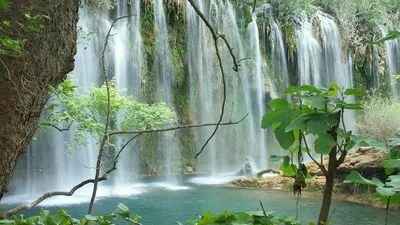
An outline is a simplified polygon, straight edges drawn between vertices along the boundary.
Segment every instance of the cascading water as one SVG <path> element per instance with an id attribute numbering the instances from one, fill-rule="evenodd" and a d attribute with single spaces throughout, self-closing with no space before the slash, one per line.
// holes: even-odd
<path id="1" fill-rule="evenodd" d="M 156 38 L 155 39 L 156 53 L 155 57 L 156 71 L 158 75 L 158 100 L 165 102 L 169 107 L 173 108 L 173 84 L 175 76 L 173 60 L 169 44 L 168 31 L 164 9 L 163 2 L 162 0 L 155 0 L 153 5 L 154 15 L 154 26 Z M 164 164 L 166 168 L 166 173 L 170 179 L 173 172 L 173 162 L 178 163 L 180 168 L 180 151 L 174 134 L 166 134 L 170 136 L 162 135 L 158 144 L 158 150 L 164 154 Z"/>
<path id="2" fill-rule="evenodd" d="M 390 88 L 391 93 L 394 98 L 398 98 L 398 87 L 394 81 L 393 83 L 393 75 L 400 74 L 400 42 L 399 38 L 394 40 L 389 40 L 384 42 L 385 46 L 386 53 L 387 73 L 388 78 L 387 81 Z M 382 36 L 386 36 L 388 32 L 387 32 L 386 28 L 382 27 L 381 26 Z M 398 80 L 397 83 L 399 83 Z"/>
<path id="3" fill-rule="evenodd" d="M 322 79 L 321 68 L 321 61 L 320 63 L 321 55 L 321 48 L 319 43 L 314 36 L 312 24 L 307 17 L 306 13 L 304 12 L 294 19 L 297 23 L 296 30 L 296 34 L 298 50 L 297 58 L 298 62 L 298 73 L 299 81 L 298 81 L 300 85 L 307 84 L 318 86 L 324 86 Z"/>
<path id="4" fill-rule="evenodd" d="M 287 66 L 286 51 L 285 53 L 284 41 L 282 35 L 281 29 L 277 21 L 271 18 L 270 21 L 272 33 L 271 48 L 271 69 L 270 67 L 271 72 L 270 74 L 280 81 L 282 87 L 277 90 L 278 93 L 282 93 L 284 89 L 290 86 L 290 80 Z M 264 24 L 263 28 L 265 29 L 266 25 Z"/>
<path id="5" fill-rule="evenodd" d="M 255 20 L 248 25 L 247 34 L 241 34 L 236 17 L 234 8 L 229 1 L 211 1 L 208 11 L 205 2 L 199 0 L 197 4 L 202 12 L 206 15 L 218 33 L 224 34 L 234 50 L 237 60 L 249 57 L 252 59 L 242 62 L 238 74 L 232 70 L 233 64 L 228 50 L 221 40 L 218 44 L 220 53 L 222 57 L 226 75 L 227 89 L 226 109 L 224 117 L 225 121 L 236 119 L 249 112 L 246 122 L 233 127 L 221 127 L 214 138 L 210 143 L 203 159 L 207 161 L 206 168 L 211 173 L 236 170 L 244 163 L 246 156 L 252 156 L 259 168 L 266 168 L 268 160 L 267 156 L 266 141 L 264 132 L 259 126 L 264 107 L 263 103 L 265 90 L 264 86 L 263 71 L 264 64 L 261 56 L 258 38 L 258 28 Z M 200 19 L 189 3 L 187 3 L 188 49 L 188 59 L 189 63 L 191 105 L 196 123 L 212 122 L 218 120 L 222 101 L 222 94 L 221 75 L 217 58 L 215 56 L 214 42 L 208 29 Z M 213 128 L 194 131 L 198 150 L 212 132 Z M 244 52 L 243 42 L 252 48 Z M 249 67 L 255 68 L 250 71 Z"/>
<path id="6" fill-rule="evenodd" d="M 296 33 L 298 44 L 298 65 L 299 85 L 310 84 L 325 88 L 328 82 L 334 82 L 344 89 L 353 87 L 352 64 L 351 56 L 343 57 L 340 33 L 338 28 L 332 17 L 325 13 L 318 11 L 317 16 L 318 20 L 319 20 L 322 43 L 319 43 L 313 30 L 312 21 L 309 20 L 304 12 L 296 19 L 298 24 L 296 28 Z M 345 119 L 349 125 L 347 128 L 356 131 L 355 120 L 355 114 L 351 111 L 346 111 L 345 115 Z M 346 63 L 342 62 L 342 58 L 346 58 Z"/>
<path id="7" fill-rule="evenodd" d="M 125 0 L 121 0 L 117 2 L 116 11 L 116 19 L 125 16 L 131 16 L 128 18 L 123 19 L 117 23 L 113 30 L 115 34 L 111 39 L 110 47 L 113 56 L 114 74 L 116 81 L 116 87 L 119 89 L 124 89 L 128 95 L 133 95 L 137 101 L 141 98 L 140 86 L 141 82 L 142 48 L 142 39 L 140 29 L 140 7 L 141 1 L 136 1 L 133 3 L 129 3 Z M 137 146 L 135 140 L 126 147 L 126 149 L 121 153 L 118 168 L 115 174 L 115 186 L 118 187 L 129 182 L 134 172 L 139 170 L 137 149 L 141 146 Z M 117 147 L 116 154 L 126 141 L 125 139 L 119 138 Z M 119 115 L 117 120 L 120 120 L 123 115 Z"/>

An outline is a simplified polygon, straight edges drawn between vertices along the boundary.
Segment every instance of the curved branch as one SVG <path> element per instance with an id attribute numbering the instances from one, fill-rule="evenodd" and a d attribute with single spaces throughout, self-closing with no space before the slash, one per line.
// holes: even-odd
<path id="1" fill-rule="evenodd" d="M 103 48 L 101 58 L 101 63 L 103 71 L 103 75 L 105 82 L 107 93 L 107 108 L 106 121 L 103 138 L 101 142 L 99 151 L 97 159 L 96 170 L 92 195 L 89 205 L 88 214 L 92 214 L 94 202 L 96 197 L 98 183 L 100 171 L 101 163 L 101 161 L 105 147 L 106 142 L 108 139 L 108 130 L 110 122 L 110 90 L 109 86 L 107 73 L 105 65 L 105 53 L 108 43 L 111 32 L 116 22 L 122 19 L 130 17 L 134 15 L 130 15 L 126 16 L 123 16 L 118 18 L 114 20 L 108 31 L 105 42 Z"/>
<path id="2" fill-rule="evenodd" d="M 77 190 L 90 183 L 94 183 L 96 181 L 93 179 L 89 179 L 82 182 L 75 186 L 69 191 L 60 191 L 44 193 L 42 196 L 33 202 L 28 204 L 21 205 L 10 210 L 4 213 L 0 213 L 0 219 L 5 219 L 12 215 L 17 213 L 23 210 L 27 210 L 31 209 L 40 203 L 48 198 L 55 196 L 72 196 L 75 192 Z M 107 179 L 106 173 L 105 175 L 99 178 L 98 180 L 99 182 L 104 180 L 108 180 Z"/>
<path id="3" fill-rule="evenodd" d="M 226 88 L 225 73 L 221 56 L 219 52 L 218 45 L 218 39 L 221 38 L 225 43 L 232 57 L 234 66 L 233 70 L 237 72 L 238 70 L 239 65 L 238 65 L 232 48 L 226 38 L 225 35 L 218 35 L 216 31 L 214 29 L 211 23 L 207 20 L 205 16 L 197 6 L 194 2 L 193 0 L 188 0 L 188 1 L 196 12 L 200 17 L 206 25 L 210 31 L 213 37 L 214 41 L 214 48 L 215 46 L 216 53 L 218 60 L 221 73 L 223 86 L 223 99 L 221 109 L 220 117 L 216 125 L 214 130 L 210 136 L 202 147 L 200 151 L 196 154 L 195 158 L 196 158 L 202 153 L 209 142 L 213 137 L 216 133 L 223 119 L 225 109 L 226 99 Z"/>
<path id="4" fill-rule="evenodd" d="M 326 177 L 328 174 L 328 173 L 324 165 L 323 164 L 323 163 L 320 164 L 311 154 L 308 146 L 307 141 L 304 134 L 302 132 L 301 135 L 304 141 L 306 147 L 307 153 L 308 155 L 321 170 Z"/>
<path id="5" fill-rule="evenodd" d="M 190 128 L 207 127 L 211 126 L 215 126 L 218 124 L 216 123 L 205 123 L 207 124 L 187 125 L 180 126 L 167 128 L 162 129 L 144 130 L 131 130 L 113 131 L 107 134 L 110 136 L 122 134 L 140 134 L 153 133 L 157 133 L 161 132 L 178 130 Z M 244 117 L 237 121 L 224 123 L 220 123 L 219 125 L 222 126 L 233 125 L 238 124 L 244 120 L 248 115 L 248 112 Z"/>
<path id="6" fill-rule="evenodd" d="M 40 127 L 41 126 L 48 126 L 52 127 L 56 129 L 60 132 L 67 131 L 69 130 L 73 123 L 73 121 L 71 121 L 67 128 L 60 128 L 57 126 L 53 124 L 49 123 L 42 123 L 38 126 Z"/>

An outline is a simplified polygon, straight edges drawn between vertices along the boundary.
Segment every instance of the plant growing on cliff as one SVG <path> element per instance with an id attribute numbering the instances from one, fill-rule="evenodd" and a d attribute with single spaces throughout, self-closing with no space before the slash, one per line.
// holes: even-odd
<path id="1" fill-rule="evenodd" d="M 356 89 L 351 89 L 341 90 L 336 83 L 329 83 L 329 88 L 319 88 L 309 85 L 305 85 L 298 87 L 291 86 L 284 91 L 284 94 L 289 95 L 293 102 L 289 102 L 286 98 L 280 98 L 272 100 L 268 103 L 272 110 L 267 111 L 262 120 L 261 127 L 264 128 L 272 127 L 276 138 L 282 148 L 291 152 L 297 154 L 298 165 L 294 165 L 293 161 L 287 160 L 281 165 L 281 169 L 287 175 L 296 177 L 293 187 L 295 193 L 301 194 L 301 189 L 306 186 L 305 179 L 307 175 L 307 170 L 303 163 L 303 152 L 307 154 L 322 171 L 326 179 L 323 200 L 318 220 L 318 224 L 327 224 L 331 201 L 335 174 L 337 169 L 343 162 L 349 150 L 358 143 L 369 143 L 376 144 L 375 140 L 360 138 L 352 135 L 352 131 L 346 129 L 346 125 L 344 119 L 345 110 L 357 110 L 361 109 L 361 105 L 357 103 L 350 103 L 349 98 L 353 96 L 364 96 L 363 91 Z M 327 166 L 322 162 L 325 155 L 329 156 Z M 313 138 L 315 139 L 312 147 L 307 143 Z M 315 157 L 318 153 L 320 156 L 320 162 Z"/>

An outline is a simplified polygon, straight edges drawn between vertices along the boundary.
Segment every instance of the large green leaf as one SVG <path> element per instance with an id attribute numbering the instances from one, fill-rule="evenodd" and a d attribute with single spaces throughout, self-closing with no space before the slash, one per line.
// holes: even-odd
<path id="1" fill-rule="evenodd" d="M 396 188 L 386 187 L 377 187 L 376 190 L 376 192 L 380 194 L 382 196 L 388 197 L 391 196 L 395 195 L 397 191 L 400 191 L 400 190 Z"/>
<path id="2" fill-rule="evenodd" d="M 280 122 L 283 118 L 283 120 L 287 120 L 287 118 L 285 118 L 290 110 L 289 104 L 286 99 L 279 98 L 271 100 L 268 104 L 273 109 L 271 110 L 266 112 L 262 119 L 261 127 L 265 129 L 266 128 L 270 126 L 275 122 Z"/>
<path id="3" fill-rule="evenodd" d="M 285 130 L 285 126 L 283 126 L 282 124 L 277 128 L 274 130 L 275 136 L 279 143 L 282 148 L 286 150 L 287 149 L 288 149 L 292 146 L 295 141 L 295 138 L 293 130 L 291 131 L 286 132 Z"/>
<path id="4" fill-rule="evenodd" d="M 312 119 L 314 114 L 305 114 L 300 116 L 291 122 L 285 129 L 286 132 L 288 132 L 295 129 L 307 130 L 307 122 L 311 119 Z"/>
<path id="5" fill-rule="evenodd" d="M 312 106 L 318 109 L 324 108 L 328 102 L 328 99 L 325 97 L 321 95 L 314 95 L 316 96 L 312 96 L 305 98 L 309 101 Z"/>
<path id="6" fill-rule="evenodd" d="M 367 179 L 361 176 L 361 174 L 356 171 L 352 171 L 350 175 L 347 176 L 343 182 L 344 183 L 355 183 L 369 185 L 379 187 L 383 187 L 384 185 L 381 181 L 374 177 L 372 180 Z"/>
<path id="7" fill-rule="evenodd" d="M 392 175 L 387 178 L 386 186 L 395 188 L 399 189 L 400 192 L 400 175 Z"/>
<path id="8" fill-rule="evenodd" d="M 317 136 L 319 137 L 314 141 L 315 148 L 315 152 L 316 152 L 319 154 L 328 154 L 331 150 L 336 144 L 333 138 L 330 134 L 325 133 L 321 133 Z"/>
<path id="9" fill-rule="evenodd" d="M 399 38 L 400 38 L 400 31 L 395 30 L 390 32 L 386 35 L 386 36 L 378 40 L 373 42 L 373 44 L 376 44 L 381 43 L 385 41 L 394 39 Z"/>

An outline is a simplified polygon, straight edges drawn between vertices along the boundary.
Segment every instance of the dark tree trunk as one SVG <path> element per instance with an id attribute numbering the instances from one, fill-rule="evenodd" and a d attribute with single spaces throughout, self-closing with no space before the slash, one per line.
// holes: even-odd
<path id="1" fill-rule="evenodd" d="M 51 20 L 45 22 L 42 30 L 35 32 L 24 29 L 15 29 L 5 35 L 16 38 L 20 37 L 28 40 L 21 53 L 17 56 L 0 55 L 0 172 L 0 201 L 6 191 L 14 169 L 20 157 L 25 151 L 37 127 L 39 116 L 48 98 L 49 86 L 56 85 L 63 81 L 68 73 L 74 68 L 74 56 L 76 52 L 76 43 L 79 0 L 13 0 L 9 9 L 0 11 L 0 21 L 7 20 L 13 23 L 13 28 L 18 28 L 16 22 L 26 22 L 23 16 L 26 12 L 32 15 L 41 14 L 49 16 Z"/>
<path id="2" fill-rule="evenodd" d="M 325 187 L 323 195 L 323 199 L 318 220 L 318 225 L 325 225 L 327 222 L 329 218 L 329 214 L 331 203 L 333 191 L 334 181 L 337 169 L 339 165 L 338 159 L 337 158 L 337 154 L 338 148 L 339 147 L 335 146 L 330 150 L 329 157 L 329 162 L 328 166 L 327 173 L 325 176 L 326 180 Z M 332 135 L 333 140 L 337 143 L 338 137 L 336 130 L 338 129 L 340 124 L 341 118 L 341 111 L 338 111 L 334 116 L 338 122 L 336 126 L 332 127 L 332 128 L 328 133 Z"/>

